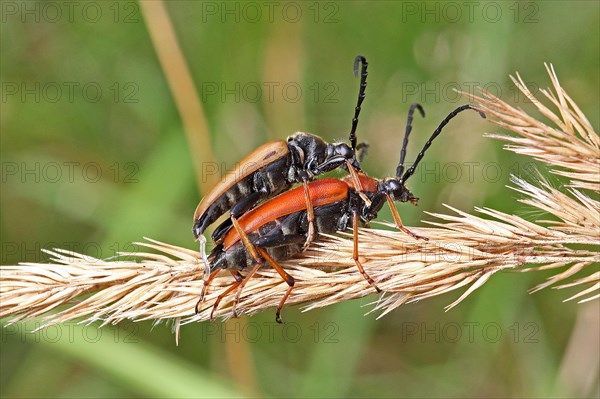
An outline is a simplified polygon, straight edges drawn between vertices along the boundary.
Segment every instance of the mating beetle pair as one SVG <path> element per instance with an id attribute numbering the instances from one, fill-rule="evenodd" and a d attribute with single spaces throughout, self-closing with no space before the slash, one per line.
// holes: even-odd
<path id="1" fill-rule="evenodd" d="M 313 220 L 311 204 L 308 197 L 307 185 L 314 177 L 345 165 L 354 177 L 354 170 L 360 170 L 359 161 L 367 146 L 363 143 L 357 144 L 356 133 L 361 106 L 365 96 L 368 63 L 364 57 L 358 56 L 355 60 L 354 67 L 355 75 L 358 75 L 358 67 L 361 63 L 361 79 L 358 98 L 349 138 L 351 148 L 345 143 L 328 144 L 319 137 L 308 133 L 299 132 L 287 138 L 287 142 L 280 140 L 267 143 L 259 147 L 236 165 L 202 200 L 195 211 L 193 231 L 196 239 L 223 214 L 228 211 L 236 218 L 263 201 L 291 188 L 295 183 L 303 183 L 306 203 L 309 214 L 309 220 Z M 223 232 L 231 227 L 231 219 L 213 232 L 213 241 L 218 242 Z M 306 241 L 306 246 L 312 241 L 313 235 L 309 234 Z M 357 159 L 357 150 L 361 152 Z"/>
<path id="2" fill-rule="evenodd" d="M 294 279 L 277 262 L 285 260 L 302 251 L 319 234 L 331 234 L 345 230 L 351 223 L 353 230 L 353 260 L 367 282 L 380 292 L 379 288 L 360 263 L 358 253 L 358 228 L 360 222 L 366 223 L 373 220 L 387 200 L 397 227 L 413 237 L 427 239 L 414 234 L 404 227 L 393 201 L 417 203 L 418 199 L 405 186 L 407 179 L 413 175 L 425 152 L 447 123 L 459 113 L 472 107 L 468 105 L 457 108 L 444 119 L 426 143 L 410 168 L 405 171 L 404 161 L 414 113 L 417 109 L 424 117 L 424 109 L 418 104 L 413 104 L 410 109 L 396 176 L 379 180 L 366 175 L 360 168 L 365 143 L 357 145 L 356 132 L 361 105 L 365 96 L 367 65 L 365 57 L 358 56 L 355 61 L 355 74 L 362 63 L 360 90 L 350 133 L 350 148 L 346 143 L 327 144 L 317 136 L 301 133 L 288 137 L 288 142 L 276 141 L 261 146 L 242 161 L 202 200 L 195 212 L 193 232 L 197 240 L 207 227 L 229 209 L 231 217 L 214 230 L 212 238 L 216 245 L 208 257 L 202 293 L 196 307 L 197 312 L 210 283 L 220 270 L 229 270 L 235 279 L 234 283 L 217 297 L 211 315 L 211 319 L 221 300 L 233 290 L 237 290 L 233 305 L 233 315 L 244 286 L 265 262 L 275 269 L 289 286 L 277 308 L 276 320 L 281 323 L 280 312 L 294 285 Z M 310 182 L 316 176 L 340 167 L 348 168 L 349 175 L 341 179 L 327 178 Z M 291 185 L 302 182 L 302 186 L 290 190 Z M 249 269 L 245 277 L 239 271 Z"/>

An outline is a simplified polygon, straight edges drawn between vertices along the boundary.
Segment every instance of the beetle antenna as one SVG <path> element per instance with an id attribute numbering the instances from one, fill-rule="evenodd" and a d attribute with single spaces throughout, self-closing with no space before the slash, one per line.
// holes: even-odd
<path id="1" fill-rule="evenodd" d="M 354 73 L 357 78 L 359 76 L 358 71 L 359 63 L 361 64 L 360 81 L 359 92 L 356 106 L 354 116 L 352 120 L 352 125 L 350 134 L 349 139 L 351 146 L 354 151 L 357 149 L 357 144 L 356 131 L 358 123 L 358 117 L 361 111 L 361 105 L 364 100 L 366 87 L 367 86 L 366 79 L 368 74 L 367 69 L 368 63 L 365 57 L 359 54 L 355 59 L 354 64 Z"/>
<path id="2" fill-rule="evenodd" d="M 396 170 L 396 176 L 399 177 L 403 175 L 404 169 L 404 162 L 406 154 L 406 150 L 410 133 L 411 133 L 412 129 L 413 116 L 415 109 L 418 109 L 423 118 L 425 117 L 425 112 L 422 106 L 417 103 L 413 103 L 410 108 L 408 114 L 406 129 L 400 156 L 400 160 Z"/>
<path id="3" fill-rule="evenodd" d="M 417 156 L 412 166 L 402 175 L 401 180 L 402 183 L 406 182 L 407 179 L 413 175 L 417 166 L 422 159 L 426 151 L 431 145 L 433 140 L 440 134 L 442 130 L 449 122 L 452 119 L 456 116 L 461 112 L 466 110 L 471 109 L 479 113 L 482 118 L 486 118 L 485 114 L 477 109 L 469 105 L 464 105 L 459 107 L 453 111 L 443 120 L 423 147 L 421 151 Z"/>

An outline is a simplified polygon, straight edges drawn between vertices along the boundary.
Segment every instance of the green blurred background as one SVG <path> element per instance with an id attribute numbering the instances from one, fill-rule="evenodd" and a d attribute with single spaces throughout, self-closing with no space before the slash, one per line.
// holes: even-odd
<path id="1" fill-rule="evenodd" d="M 443 311 L 461 292 L 402 307 L 377 321 L 374 315 L 364 316 L 375 296 L 303 314 L 297 306 L 285 310 L 286 326 L 274 325 L 274 311 L 232 321 L 184 326 L 178 348 L 170 325 L 142 322 L 98 329 L 67 324 L 32 334 L 36 321 L 2 328 L 0 386 L 1 397 L 218 397 L 222 396 L 325 397 L 598 397 L 598 301 L 586 306 L 560 302 L 573 292 L 545 290 L 530 296 L 526 290 L 548 277 L 548 273 L 499 274 L 451 312 Z M 394 172 L 409 103 L 422 102 L 428 117 L 416 118 L 407 160 L 411 160 L 437 124 L 448 112 L 464 102 L 451 89 L 470 91 L 482 85 L 509 102 L 528 109 L 532 106 L 514 90 L 508 75 L 517 71 L 534 86 L 550 86 L 543 62 L 552 62 L 563 85 L 597 128 L 599 120 L 599 2 L 545 2 L 215 2 L 169 1 L 166 6 L 201 100 L 220 173 L 261 143 L 301 130 L 316 133 L 330 141 L 347 139 L 359 81 L 352 74 L 353 57 L 363 53 L 369 60 L 368 89 L 359 124 L 359 138 L 372 144 L 363 168 L 376 177 Z M 64 247 L 106 259 L 145 236 L 194 249 L 190 218 L 202 194 L 197 182 L 210 178 L 195 169 L 191 147 L 140 8 L 137 2 L 3 2 L 2 6 L 1 49 L 2 264 L 47 260 L 39 248 Z M 419 207 L 398 206 L 406 225 L 422 225 L 423 211 L 444 212 L 443 202 L 470 212 L 474 206 L 486 206 L 532 218 L 541 216 L 517 203 L 518 195 L 505 187 L 512 172 L 527 177 L 532 161 L 501 150 L 502 144 L 481 136 L 498 130 L 468 112 L 455 120 L 433 146 L 409 186 L 421 200 Z M 391 220 L 390 212 L 382 212 L 379 220 Z"/>

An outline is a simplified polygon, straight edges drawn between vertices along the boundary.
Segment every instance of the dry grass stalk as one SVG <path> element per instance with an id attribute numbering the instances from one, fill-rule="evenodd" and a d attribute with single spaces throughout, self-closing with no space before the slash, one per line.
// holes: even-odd
<path id="1" fill-rule="evenodd" d="M 554 92 L 549 89 L 540 89 L 539 92 L 551 102 L 558 112 L 554 112 L 542 103 L 528 88 L 518 73 L 510 78 L 518 88 L 554 126 L 546 124 L 522 110 L 509 105 L 488 92 L 484 91 L 482 96 L 478 96 L 462 93 L 479 104 L 480 108 L 489 116 L 492 123 L 517 133 L 520 137 L 491 134 L 487 136 L 510 142 L 505 148 L 519 154 L 530 156 L 555 168 L 551 172 L 571 179 L 570 187 L 579 188 L 600 192 L 600 138 L 576 103 L 570 98 L 561 86 L 552 66 L 545 66 L 553 84 Z"/>
<path id="2" fill-rule="evenodd" d="M 384 315 L 400 305 L 439 295 L 465 287 L 465 292 L 447 308 L 452 308 L 500 270 L 538 270 L 569 266 L 533 290 L 540 289 L 564 280 L 583 270 L 588 274 L 556 288 L 580 286 L 582 290 L 570 298 L 586 301 L 600 297 L 600 271 L 592 272 L 590 266 L 600 260 L 597 250 L 600 227 L 600 203 L 577 189 L 587 189 L 599 193 L 599 137 L 572 100 L 563 92 L 553 71 L 549 71 L 556 93 L 541 91 L 559 109 L 558 114 L 552 112 L 535 99 L 519 78 L 514 82 L 556 126 L 552 127 L 486 93 L 481 97 L 471 96 L 496 124 L 517 133 L 520 137 L 492 136 L 510 142 L 508 149 L 534 157 L 556 168 L 554 172 L 570 178 L 570 188 L 564 191 L 555 188 L 543 180 L 533 184 L 514 177 L 516 190 L 523 194 L 523 203 L 553 215 L 557 220 L 532 222 L 491 209 L 477 209 L 481 217 L 450 208 L 454 215 L 432 214 L 438 221 L 427 222 L 434 228 L 412 228 L 415 232 L 430 238 L 429 242 L 413 240 L 402 232 L 373 229 L 361 229 L 359 238 L 363 265 L 386 293 L 374 300 L 372 310 Z M 148 240 L 139 245 L 159 252 L 135 252 L 133 260 L 106 261 L 63 250 L 48 251 L 53 263 L 2 266 L 0 278 L 0 317 L 13 316 L 12 322 L 44 315 L 49 324 L 75 319 L 116 323 L 125 319 L 176 320 L 176 325 L 208 319 L 216 296 L 234 280 L 227 273 L 213 281 L 201 314 L 195 315 L 193 309 L 201 291 L 204 266 L 197 251 Z M 373 294 L 374 290 L 358 272 L 351 258 L 352 242 L 350 234 L 340 234 L 316 244 L 301 257 L 285 264 L 297 282 L 287 304 L 305 303 L 307 310 Z M 287 286 L 272 268 L 264 268 L 247 284 L 238 307 L 239 312 L 249 314 L 276 307 Z M 222 300 L 217 317 L 231 317 L 233 294 Z M 56 314 L 48 312 L 64 305 L 69 305 Z"/>

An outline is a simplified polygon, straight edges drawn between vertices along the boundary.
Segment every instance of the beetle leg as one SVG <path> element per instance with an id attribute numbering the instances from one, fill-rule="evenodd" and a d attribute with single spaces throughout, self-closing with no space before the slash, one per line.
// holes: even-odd
<path id="1" fill-rule="evenodd" d="M 237 270 L 235 271 L 231 271 L 231 273 L 237 281 L 234 283 L 222 293 L 218 296 L 213 306 L 213 308 L 211 312 L 210 319 L 212 321 L 214 321 L 214 314 L 217 309 L 219 304 L 224 297 L 234 290 L 241 284 L 243 280 L 243 276 Z"/>
<path id="2" fill-rule="evenodd" d="M 359 271 L 363 276 L 367 282 L 375 288 L 379 294 L 382 290 L 377 286 L 372 278 L 367 274 L 359 260 L 358 247 L 358 235 L 359 215 L 357 211 L 353 211 L 353 259 Z"/>
<path id="3" fill-rule="evenodd" d="M 263 258 L 261 258 L 257 251 L 258 247 L 251 243 L 249 238 L 239 224 L 235 216 L 231 215 L 230 218 L 234 227 L 237 231 L 246 249 L 251 255 L 255 259 L 256 263 L 254 267 L 250 271 L 246 277 L 241 280 L 237 286 L 238 290 L 235 297 L 233 307 L 233 316 L 238 318 L 236 308 L 243 288 L 247 282 L 256 272 L 259 269 L 263 262 Z"/>
<path id="4" fill-rule="evenodd" d="M 209 274 L 208 276 L 209 277 L 204 280 L 204 284 L 202 288 L 201 294 L 199 299 L 195 306 L 195 312 L 197 315 L 200 311 L 199 305 L 202 303 L 207 292 L 208 288 L 209 285 L 216 276 L 220 270 L 221 269 L 218 269 Z"/>
<path id="5" fill-rule="evenodd" d="M 366 205 L 370 207 L 372 203 L 370 199 L 364 194 L 362 185 L 358 176 L 355 169 L 350 162 L 351 161 L 345 160 L 346 164 L 353 181 L 357 192 Z"/>
<path id="6" fill-rule="evenodd" d="M 308 232 L 307 236 L 306 241 L 303 247 L 303 251 L 307 249 L 314 239 L 315 234 L 314 221 L 314 211 L 310 197 L 308 184 L 308 180 L 304 180 L 303 184 L 304 190 L 304 194 L 306 202 L 307 209 L 308 227 Z"/>
<path id="7" fill-rule="evenodd" d="M 243 244 L 246 249 L 258 263 L 261 259 L 259 255 L 256 250 L 255 246 L 251 243 L 249 238 L 240 225 L 236 217 L 232 215 L 230 218 L 234 227 L 237 231 Z"/>
<path id="8" fill-rule="evenodd" d="M 257 249 L 265 260 L 279 273 L 282 278 L 289 286 L 286 292 L 280 302 L 277 308 L 276 315 L 276 323 L 283 323 L 280 315 L 284 304 L 289 296 L 294 286 L 295 282 L 294 278 L 285 271 L 282 266 L 277 263 L 267 252 L 267 251 L 257 246 Z"/>
<path id="9" fill-rule="evenodd" d="M 280 275 L 289 286 L 289 287 L 277 308 L 276 315 L 276 322 L 282 323 L 280 315 L 282 307 L 290 294 L 295 282 L 293 277 L 288 274 L 267 252 L 266 250 L 260 247 L 253 245 L 248 237 L 239 224 L 236 217 L 232 216 L 231 218 L 232 222 L 238 233 L 245 247 L 257 262 L 262 262 L 263 259 L 267 261 Z M 239 286 L 242 282 L 241 280 L 224 293 L 223 296 Z"/>
<path id="10" fill-rule="evenodd" d="M 421 239 L 426 241 L 430 240 L 426 237 L 420 236 L 414 233 L 408 229 L 404 226 L 398 213 L 393 200 L 388 194 L 386 194 L 387 200 L 391 210 L 393 218 L 398 229 L 404 232 L 412 237 L 416 239 Z"/>
<path id="11" fill-rule="evenodd" d="M 255 265 L 248 273 L 243 279 L 237 289 L 237 291 L 233 304 L 233 317 L 239 317 L 239 316 L 236 309 L 240 299 L 241 293 L 243 289 L 252 276 L 256 273 L 262 264 L 262 262 L 257 262 Z"/>

